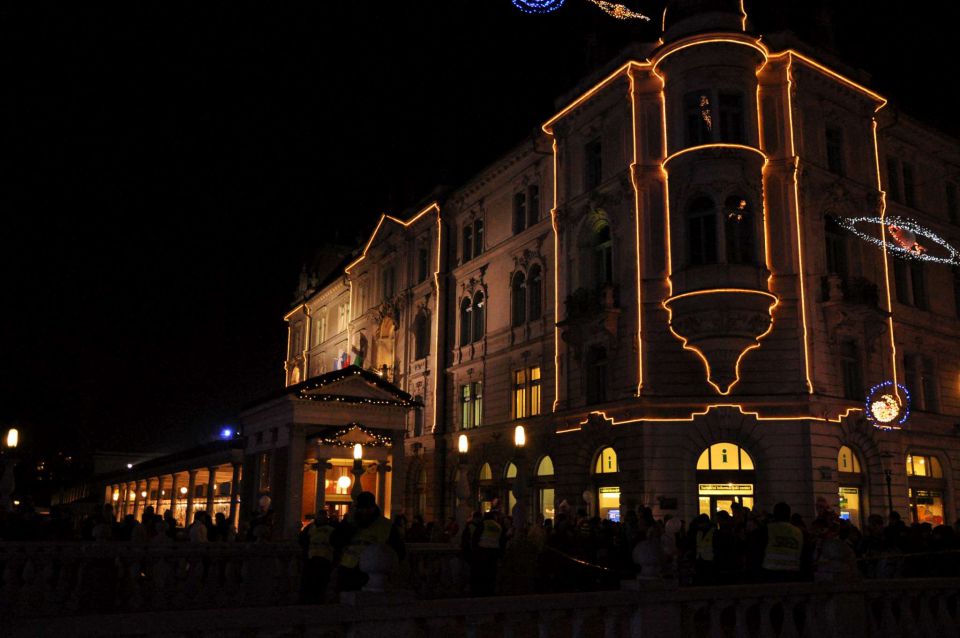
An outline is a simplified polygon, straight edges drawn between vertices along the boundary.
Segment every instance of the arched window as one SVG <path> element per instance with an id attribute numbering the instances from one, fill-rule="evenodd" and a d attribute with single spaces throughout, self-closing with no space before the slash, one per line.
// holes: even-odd
<path id="1" fill-rule="evenodd" d="M 615 473 L 619 471 L 617 455 L 613 447 L 606 447 L 601 450 L 596 459 L 594 470 L 594 474 L 602 474 Z"/>
<path id="2" fill-rule="evenodd" d="M 506 468 L 504 475 L 506 479 L 515 479 L 517 476 L 517 471 L 518 473 L 517 467 L 513 462 L 509 462 Z"/>
<path id="3" fill-rule="evenodd" d="M 485 333 L 485 309 L 484 296 L 483 292 L 478 291 L 473 298 L 472 313 L 472 341 L 476 342 L 481 340 Z"/>
<path id="4" fill-rule="evenodd" d="M 514 274 L 511 285 L 512 297 L 512 307 L 511 324 L 515 327 L 523 325 L 526 321 L 526 280 L 523 272 L 518 272 Z"/>
<path id="5" fill-rule="evenodd" d="M 530 268 L 528 279 L 529 313 L 529 319 L 533 320 L 540 319 L 542 312 L 542 272 L 539 265 L 535 265 Z"/>
<path id="6" fill-rule="evenodd" d="M 861 474 L 861 465 L 859 459 L 850 447 L 845 445 L 840 448 L 838 455 L 838 471 L 842 473 L 852 473 Z"/>
<path id="7" fill-rule="evenodd" d="M 688 263 L 693 265 L 717 264 L 717 239 L 716 212 L 714 203 L 709 197 L 697 197 L 689 206 L 687 210 L 687 229 Z"/>
<path id="8" fill-rule="evenodd" d="M 553 477 L 555 472 L 553 462 L 550 456 L 544 456 L 540 461 L 537 467 L 537 471 L 536 473 L 538 477 Z"/>
<path id="9" fill-rule="evenodd" d="M 741 264 L 750 264 L 755 263 L 754 248 L 754 219 L 752 210 L 746 198 L 734 195 L 726 199 L 724 210 L 724 218 L 726 242 L 726 263 Z"/>
<path id="10" fill-rule="evenodd" d="M 489 481 L 493 479 L 492 471 L 491 467 L 489 463 L 484 463 L 481 467 L 479 471 L 478 478 L 481 481 Z"/>
<path id="11" fill-rule="evenodd" d="M 429 353 L 429 323 L 425 312 L 420 312 L 417 316 L 414 323 L 414 333 L 415 359 L 424 359 Z"/>
<path id="12" fill-rule="evenodd" d="M 735 444 L 729 443 L 717 443 L 704 450 L 697 461 L 697 470 L 755 470 L 752 459 L 747 452 Z"/>
<path id="13" fill-rule="evenodd" d="M 471 301 L 469 297 L 462 299 L 460 306 L 460 345 L 463 346 L 468 345 L 471 341 Z"/>
<path id="14" fill-rule="evenodd" d="M 613 245 L 611 227 L 606 219 L 602 219 L 595 225 L 593 238 L 594 282 L 598 289 L 613 283 L 614 278 L 613 271 Z"/>

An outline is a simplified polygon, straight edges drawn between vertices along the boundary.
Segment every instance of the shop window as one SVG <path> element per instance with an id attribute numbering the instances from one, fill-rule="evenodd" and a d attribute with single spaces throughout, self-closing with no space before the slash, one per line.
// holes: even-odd
<path id="1" fill-rule="evenodd" d="M 594 470 L 594 474 L 606 474 L 619 472 L 618 460 L 616 451 L 611 447 L 606 447 L 601 450 L 596 459 Z"/>
<path id="2" fill-rule="evenodd" d="M 483 337 L 485 332 L 485 312 L 484 293 L 478 291 L 474 296 L 472 306 L 472 342 L 480 341 Z"/>
<path id="3" fill-rule="evenodd" d="M 934 490 L 909 488 L 908 491 L 913 522 L 918 523 L 927 523 L 933 526 L 943 525 L 945 520 L 944 515 L 944 503 L 942 490 Z"/>
<path id="4" fill-rule="evenodd" d="M 699 265 L 714 264 L 718 262 L 717 249 L 717 234 L 715 205 L 712 200 L 706 197 L 699 197 L 692 202 L 687 210 L 687 226 L 688 264 L 693 265 Z"/>
<path id="5" fill-rule="evenodd" d="M 542 487 L 538 489 L 539 505 L 539 512 L 544 520 L 554 520 L 556 515 L 555 508 L 555 488 L 551 487 Z"/>
<path id="6" fill-rule="evenodd" d="M 751 264 L 755 262 L 754 253 L 754 220 L 752 211 L 746 199 L 740 196 L 732 196 L 725 201 L 724 218 L 726 242 L 726 263 L 741 264 Z"/>
<path id="7" fill-rule="evenodd" d="M 529 313 L 529 319 L 532 320 L 540 319 L 542 314 L 542 297 L 543 293 L 542 278 L 542 272 L 539 265 L 535 265 L 530 268 L 528 279 Z"/>
<path id="8" fill-rule="evenodd" d="M 859 528 L 862 524 L 861 515 L 862 505 L 861 501 L 862 489 L 861 463 L 856 453 L 848 446 L 844 445 L 839 450 L 837 463 L 840 482 L 838 489 L 839 518 L 847 520 Z"/>
<path id="9" fill-rule="evenodd" d="M 523 325 L 526 321 L 526 280 L 523 272 L 518 272 L 513 275 L 511 286 L 512 297 L 511 320 L 511 325 L 515 327 Z"/>

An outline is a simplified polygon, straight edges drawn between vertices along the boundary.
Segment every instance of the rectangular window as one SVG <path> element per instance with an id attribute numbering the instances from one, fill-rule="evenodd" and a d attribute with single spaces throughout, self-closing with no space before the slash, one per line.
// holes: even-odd
<path id="1" fill-rule="evenodd" d="M 463 227 L 462 236 L 462 262 L 465 263 L 471 260 L 473 256 L 473 240 L 472 225 L 469 223 Z"/>
<path id="2" fill-rule="evenodd" d="M 395 295 L 396 289 L 396 280 L 394 267 L 390 266 L 385 268 L 382 275 L 382 282 L 383 300 L 391 299 Z"/>
<path id="3" fill-rule="evenodd" d="M 513 234 L 517 234 L 523 231 L 526 227 L 526 196 L 523 192 L 514 194 L 513 203 Z"/>
<path id="4" fill-rule="evenodd" d="M 346 330 L 349 322 L 349 303 L 338 305 L 338 311 L 337 332 L 338 334 Z"/>
<path id="5" fill-rule="evenodd" d="M 939 399 L 937 383 L 937 377 L 933 359 L 929 357 L 921 357 L 921 385 L 924 405 L 926 410 L 932 412 L 939 412 Z"/>
<path id="6" fill-rule="evenodd" d="M 425 248 L 420 248 L 418 252 L 417 263 L 417 282 L 419 283 L 424 281 L 427 279 L 429 271 L 429 250 Z"/>
<path id="7" fill-rule="evenodd" d="M 271 488 L 271 452 L 262 452 L 259 457 L 258 464 L 258 488 L 259 492 L 269 492 Z"/>
<path id="8" fill-rule="evenodd" d="M 514 372 L 514 419 L 522 419 L 528 417 L 528 398 L 527 375 L 527 371 L 523 369 Z"/>
<path id="9" fill-rule="evenodd" d="M 685 96 L 684 104 L 686 119 L 686 143 L 687 147 L 706 144 L 712 141 L 713 117 L 711 102 L 709 93 L 705 91 L 694 91 Z"/>
<path id="10" fill-rule="evenodd" d="M 591 190 L 599 186 L 602 181 L 602 148 L 600 139 L 595 139 L 586 144 L 584 148 L 584 186 L 585 190 Z"/>
<path id="11" fill-rule="evenodd" d="M 478 219 L 474 221 L 474 256 L 478 256 L 484 252 L 484 223 L 482 219 Z"/>
<path id="12" fill-rule="evenodd" d="M 844 395 L 845 399 L 858 400 L 862 398 L 864 390 L 862 379 L 862 368 L 860 355 L 858 346 L 855 340 L 851 339 L 845 339 L 841 344 L 841 361 Z"/>
<path id="13" fill-rule="evenodd" d="M 910 207 L 916 207 L 916 196 L 913 165 L 903 161 L 902 166 L 902 181 L 903 203 Z"/>
<path id="14" fill-rule="evenodd" d="M 946 192 L 947 212 L 949 221 L 955 224 L 960 223 L 960 193 L 958 193 L 958 186 L 954 183 L 947 183 L 946 188 Z"/>
<path id="15" fill-rule="evenodd" d="M 513 379 L 513 410 L 515 419 L 521 419 L 541 414 L 541 370 L 539 366 L 535 366 L 515 371 Z"/>
<path id="16" fill-rule="evenodd" d="M 736 93 L 719 93 L 718 100 L 720 123 L 720 139 L 724 142 L 741 144 L 745 142 L 744 127 L 744 111 L 742 94 Z"/>
<path id="17" fill-rule="evenodd" d="M 531 226 L 537 223 L 540 218 L 540 193 L 538 185 L 531 185 L 528 189 L 527 204 L 528 202 L 528 218 L 527 227 Z"/>
<path id="18" fill-rule="evenodd" d="M 899 163 L 894 157 L 887 157 L 886 163 L 887 173 L 887 194 L 890 199 L 898 202 L 902 201 L 899 172 Z"/>
<path id="19" fill-rule="evenodd" d="M 482 396 L 482 382 L 474 382 L 461 386 L 461 429 L 464 430 L 480 426 L 482 422 L 483 405 Z"/>
<path id="20" fill-rule="evenodd" d="M 827 167 L 830 172 L 841 176 L 845 175 L 845 170 L 843 154 L 843 132 L 842 128 L 835 126 L 826 126 L 825 136 Z"/>
<path id="21" fill-rule="evenodd" d="M 928 310 L 928 303 L 926 291 L 923 263 L 918 261 L 911 261 L 909 265 L 911 285 L 912 303 L 916 308 L 923 310 Z"/>

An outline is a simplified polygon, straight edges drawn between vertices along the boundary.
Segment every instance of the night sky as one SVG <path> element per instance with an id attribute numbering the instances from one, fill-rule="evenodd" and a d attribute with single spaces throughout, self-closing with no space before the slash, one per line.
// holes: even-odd
<path id="1" fill-rule="evenodd" d="M 656 39 L 657 27 L 613 20 L 583 0 L 569 0 L 557 14 L 528 17 L 505 0 L 232 2 L 10 3 L 0 10 L 0 64 L 2 68 L 0 198 L 3 225 L 0 231 L 0 427 L 18 424 L 27 447 L 48 451 L 173 449 L 210 439 L 222 424 L 234 423 L 239 407 L 281 386 L 285 341 L 283 315 L 290 307 L 301 264 L 326 241 L 360 242 L 383 211 L 400 211 L 419 202 L 435 185 L 461 183 L 535 130 L 588 69 L 607 60 L 633 39 Z M 844 59 L 873 73 L 873 86 L 908 112 L 957 135 L 953 60 L 934 56 L 953 47 L 960 10 L 954 2 L 922 13 L 889 13 L 863 0 L 845 0 L 833 18 L 833 47 Z M 813 2 L 755 1 L 746 4 L 760 31 L 790 27 L 806 38 L 830 44 Z M 658 19 L 664 0 L 628 3 Z"/>

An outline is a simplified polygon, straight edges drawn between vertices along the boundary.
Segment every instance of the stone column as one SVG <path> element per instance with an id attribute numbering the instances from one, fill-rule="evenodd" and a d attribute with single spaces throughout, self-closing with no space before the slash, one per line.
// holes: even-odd
<path id="1" fill-rule="evenodd" d="M 142 482 L 138 480 L 135 484 L 134 504 L 133 513 L 134 517 L 138 519 L 140 518 L 140 512 L 144 502 L 144 498 L 141 496 L 142 486 Z"/>
<path id="2" fill-rule="evenodd" d="M 170 476 L 172 476 L 170 494 L 170 509 L 173 516 L 176 517 L 176 504 L 178 496 L 178 475 L 175 473 Z"/>
<path id="3" fill-rule="evenodd" d="M 196 483 L 196 478 L 198 470 L 194 469 L 188 471 L 188 485 L 187 502 L 185 516 L 185 526 L 189 526 L 192 522 L 194 510 L 194 498 Z"/>
<path id="4" fill-rule="evenodd" d="M 164 475 L 159 475 L 157 479 L 157 486 L 155 504 L 155 514 L 162 517 L 162 496 L 164 485 Z"/>
<path id="5" fill-rule="evenodd" d="M 206 501 L 206 510 L 209 515 L 213 516 L 214 500 L 214 489 L 216 482 L 216 467 L 207 467 L 208 475 Z"/>
<path id="6" fill-rule="evenodd" d="M 239 491 L 240 474 L 241 462 L 232 462 L 232 469 L 231 498 L 230 505 L 229 518 L 231 526 L 237 528 L 238 519 Z"/>
<path id="7" fill-rule="evenodd" d="M 326 471 L 331 467 L 326 459 L 320 458 L 316 462 L 317 471 L 316 478 L 315 505 L 314 512 L 319 512 L 325 508 L 325 479 Z"/>

